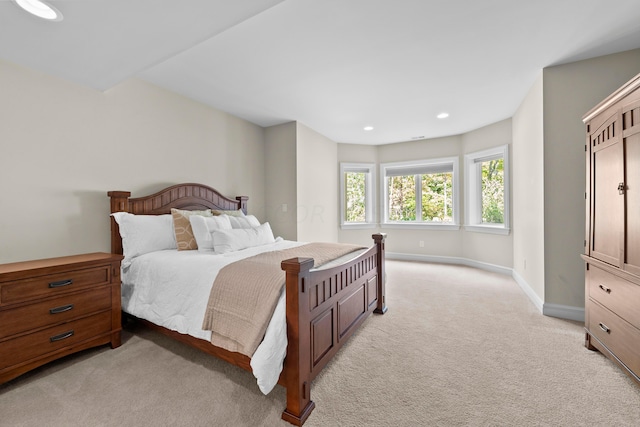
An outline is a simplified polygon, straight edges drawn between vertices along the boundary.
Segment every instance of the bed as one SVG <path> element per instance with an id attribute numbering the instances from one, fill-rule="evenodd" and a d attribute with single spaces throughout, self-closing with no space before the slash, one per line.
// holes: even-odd
<path id="1" fill-rule="evenodd" d="M 314 259 L 298 257 L 283 260 L 280 266 L 285 275 L 284 293 L 282 297 L 282 312 L 286 317 L 285 335 L 286 343 L 284 363 L 277 380 L 286 390 L 286 405 L 281 418 L 295 425 L 302 425 L 316 406 L 311 399 L 311 382 L 371 313 L 383 314 L 387 311 L 385 296 L 384 246 L 386 234 L 372 234 L 374 244 L 349 256 L 344 256 L 322 268 L 314 268 Z M 152 195 L 134 198 L 126 191 L 109 191 L 111 213 L 125 212 L 136 215 L 163 215 L 171 213 L 171 209 L 192 210 L 202 210 L 209 209 L 227 211 L 239 210 L 246 215 L 248 196 L 239 196 L 234 199 L 228 198 L 209 186 L 193 183 L 173 185 Z M 240 353 L 215 346 L 208 340 L 175 330 L 180 328 L 166 327 L 140 318 L 142 323 L 170 337 L 244 369 L 252 373 L 252 358 Z M 123 243 L 117 221 L 111 216 L 111 253 L 123 254 Z M 193 251 L 175 251 L 176 253 Z"/>

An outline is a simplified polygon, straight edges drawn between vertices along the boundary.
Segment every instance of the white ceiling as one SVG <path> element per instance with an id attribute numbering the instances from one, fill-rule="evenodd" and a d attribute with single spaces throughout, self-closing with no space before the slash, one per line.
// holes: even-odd
<path id="1" fill-rule="evenodd" d="M 640 0 L 185 0 L 49 0 L 65 16 L 61 22 L 48 22 L 28 15 L 9 0 L 0 0 L 0 58 L 104 91 L 129 78 L 138 77 L 263 126 L 297 120 L 337 142 L 378 144 L 459 134 L 511 117 L 543 67 L 633 49 L 640 48 Z M 451 116 L 441 121 L 434 116 L 445 110 Z M 365 125 L 374 126 L 373 131 L 363 131 Z"/>

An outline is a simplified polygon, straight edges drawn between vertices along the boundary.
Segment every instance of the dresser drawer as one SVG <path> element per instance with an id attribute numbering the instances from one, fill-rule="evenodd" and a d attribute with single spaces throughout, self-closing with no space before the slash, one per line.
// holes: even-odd
<path id="1" fill-rule="evenodd" d="M 75 270 L 9 282 L 1 283 L 0 297 L 0 301 L 3 305 L 14 303 L 61 294 L 68 291 L 86 288 L 92 286 L 108 284 L 111 280 L 110 273 L 111 264 L 91 268 Z"/>
<path id="2" fill-rule="evenodd" d="M 599 340 L 627 366 L 631 370 L 637 375 L 640 374 L 640 331 L 629 324 L 613 313 L 593 301 L 589 301 L 588 310 L 589 310 L 588 323 L 589 332 Z"/>
<path id="3" fill-rule="evenodd" d="M 0 343 L 0 370 L 7 367 L 44 355 L 101 335 L 110 333 L 112 327 L 110 310 L 99 314 L 52 327 L 37 332 Z"/>
<path id="4" fill-rule="evenodd" d="M 99 311 L 111 309 L 111 287 L 104 287 L 97 289 L 63 296 L 11 309 L 0 310 L 0 340 L 19 333 L 56 324 Z"/>
<path id="5" fill-rule="evenodd" d="M 640 286 L 605 271 L 590 264 L 587 274 L 587 278 L 589 290 L 589 297 L 597 301 L 636 327 L 640 329 L 640 311 L 637 307 L 637 302 L 640 301 Z"/>

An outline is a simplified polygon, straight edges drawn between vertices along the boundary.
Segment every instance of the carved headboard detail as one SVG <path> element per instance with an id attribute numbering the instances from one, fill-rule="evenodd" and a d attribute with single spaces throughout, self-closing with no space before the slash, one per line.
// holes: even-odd
<path id="1" fill-rule="evenodd" d="M 248 196 L 239 196 L 234 199 L 227 198 L 214 189 L 205 185 L 193 183 L 186 183 L 172 186 L 148 196 L 137 198 L 130 198 L 132 192 L 124 191 L 108 191 L 111 202 L 111 213 L 118 212 L 127 212 L 142 215 L 154 215 L 169 214 L 172 208 L 192 210 L 212 209 L 221 210 L 233 210 L 242 209 L 246 215 Z M 111 253 L 123 254 L 122 243 L 117 223 L 111 217 Z"/>

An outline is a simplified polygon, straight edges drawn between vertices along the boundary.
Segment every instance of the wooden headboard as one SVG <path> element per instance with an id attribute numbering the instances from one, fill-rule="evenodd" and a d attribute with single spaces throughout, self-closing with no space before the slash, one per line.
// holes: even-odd
<path id="1" fill-rule="evenodd" d="M 234 199 L 227 198 L 214 189 L 205 185 L 192 183 L 174 185 L 151 195 L 135 198 L 130 198 L 131 192 L 125 191 L 111 191 L 107 193 L 110 199 L 111 213 L 118 212 L 127 212 L 142 215 L 153 215 L 170 214 L 172 208 L 191 210 L 213 209 L 222 210 L 233 210 L 242 209 L 246 215 L 248 196 L 239 196 Z M 117 224 L 112 216 L 111 221 L 111 253 L 123 254 L 122 242 Z"/>

